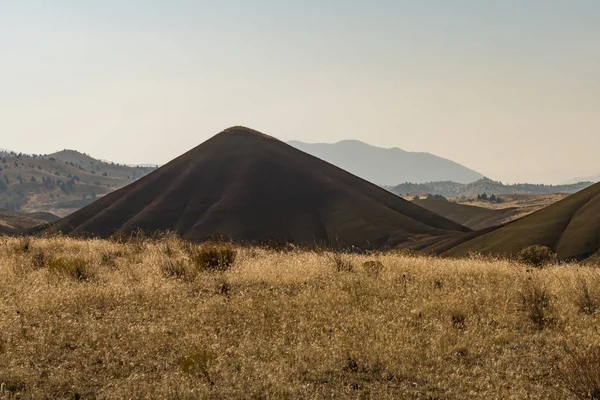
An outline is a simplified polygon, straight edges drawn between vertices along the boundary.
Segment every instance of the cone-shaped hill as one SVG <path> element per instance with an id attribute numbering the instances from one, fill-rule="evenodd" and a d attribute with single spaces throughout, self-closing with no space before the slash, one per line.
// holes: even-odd
<path id="1" fill-rule="evenodd" d="M 171 230 L 190 240 L 198 241 L 218 237 L 223 237 L 242 242 L 292 242 L 298 244 L 311 244 L 353 246 L 360 248 L 378 248 L 436 236 L 454 235 L 469 229 L 402 199 L 383 189 L 271 137 L 243 127 L 235 127 L 226 130 L 132 184 L 105 196 L 84 208 L 57 222 L 48 230 L 78 236 L 97 236 L 128 235 L 139 229 L 148 232 Z"/>
<path id="2" fill-rule="evenodd" d="M 508 255 L 514 255 L 524 248 L 536 244 L 547 246 L 556 251 L 559 259 L 582 259 L 590 256 L 600 250 L 600 182 L 541 210 L 494 230 L 463 236 L 471 240 L 459 240 L 460 244 L 445 251 L 444 255 L 459 256 L 472 252 L 480 252 L 485 254 Z"/>

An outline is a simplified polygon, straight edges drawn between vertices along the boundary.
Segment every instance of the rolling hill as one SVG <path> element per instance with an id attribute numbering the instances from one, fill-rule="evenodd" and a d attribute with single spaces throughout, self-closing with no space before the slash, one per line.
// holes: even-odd
<path id="1" fill-rule="evenodd" d="M 353 174 L 378 185 L 391 185 L 406 181 L 422 183 L 423 182 L 451 180 L 464 183 L 473 182 L 483 177 L 481 174 L 457 163 L 428 153 L 408 152 L 398 148 L 389 149 L 372 146 L 356 140 L 345 140 L 334 144 L 316 143 L 305 143 L 297 141 L 287 142 L 292 146 L 341 168 Z"/>
<path id="2" fill-rule="evenodd" d="M 515 207 L 496 209 L 485 208 L 471 205 L 459 204 L 449 201 L 426 199 L 422 199 L 412 201 L 419 206 L 443 216 L 449 219 L 474 230 L 478 230 L 496 226 L 511 220 L 512 218 L 521 214 L 520 209 Z"/>
<path id="3" fill-rule="evenodd" d="M 71 150 L 65 150 L 54 154 L 44 155 L 28 155 L 11 152 L 0 152 L 0 207 L 8 210 L 29 212 L 42 211 L 48 212 L 61 216 L 66 215 L 90 203 L 96 199 L 128 184 L 151 172 L 155 168 L 126 166 L 97 160 L 87 155 Z"/>
<path id="4" fill-rule="evenodd" d="M 71 235 L 105 237 L 127 235 L 139 229 L 148 232 L 171 230 L 189 240 L 199 241 L 220 237 L 248 243 L 273 242 L 286 242 L 332 246 L 355 247 L 365 249 L 380 248 L 430 237 L 456 235 L 469 229 L 402 199 L 379 187 L 271 137 L 247 128 L 233 127 L 222 132 L 143 178 L 124 188 L 107 195 L 56 223 L 48 233 L 61 232 Z"/>
<path id="5" fill-rule="evenodd" d="M 565 193 L 575 193 L 593 184 L 592 182 L 580 182 L 572 184 L 560 185 L 528 184 L 517 184 L 507 185 L 487 178 L 483 178 L 471 183 L 465 184 L 450 181 L 442 182 L 430 182 L 422 184 L 416 183 L 405 183 L 386 188 L 395 194 L 412 196 L 416 195 L 437 194 L 447 197 L 459 197 L 463 196 L 470 197 L 485 193 L 490 194 L 542 194 Z"/>
<path id="6" fill-rule="evenodd" d="M 50 213 L 42 212 L 38 212 L 30 213 L 10 211 L 4 209 L 0 209 L 0 234 L 8 234 L 17 233 L 24 230 L 54 222 L 61 218 Z"/>
<path id="7" fill-rule="evenodd" d="M 472 252 L 508 256 L 515 255 L 525 247 L 538 244 L 550 247 L 555 251 L 560 259 L 582 259 L 590 256 L 599 251 L 600 247 L 600 184 L 596 184 L 568 197 L 541 210 L 488 232 L 472 233 L 470 239 L 456 244 L 446 250 L 442 254 L 452 256 L 462 256 Z"/>

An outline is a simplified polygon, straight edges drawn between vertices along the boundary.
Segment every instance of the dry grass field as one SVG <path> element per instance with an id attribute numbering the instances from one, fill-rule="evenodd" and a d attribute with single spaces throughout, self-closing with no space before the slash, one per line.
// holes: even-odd
<path id="1" fill-rule="evenodd" d="M 237 248 L 235 262 L 228 268 L 208 269 L 202 249 L 169 237 L 154 241 L 139 239 L 124 243 L 97 240 L 0 238 L 0 399 L 116 399 L 127 398 L 180 399 L 221 398 L 290 399 L 348 398 L 353 399 L 600 399 L 600 334 L 599 330 L 600 272 L 594 265 L 565 264 L 536 269 L 511 261 L 473 258 L 458 260 L 429 258 L 405 254 L 337 255 L 325 252 L 263 250 L 258 248 Z"/>

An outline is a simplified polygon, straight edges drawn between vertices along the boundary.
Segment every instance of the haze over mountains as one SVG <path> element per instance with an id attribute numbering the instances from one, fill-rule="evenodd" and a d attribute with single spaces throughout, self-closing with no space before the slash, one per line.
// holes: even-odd
<path id="1" fill-rule="evenodd" d="M 288 144 L 305 152 L 339 167 L 351 173 L 378 185 L 396 185 L 402 182 L 410 182 L 421 183 L 435 181 L 452 181 L 462 183 L 468 183 L 483 178 L 481 174 L 457 163 L 428 153 L 410 152 L 397 148 L 386 149 L 374 146 L 355 140 L 345 140 L 333 144 L 321 143 L 306 143 L 298 141 L 289 141 Z"/>
<path id="2" fill-rule="evenodd" d="M 139 229 L 149 232 L 170 230 L 187 239 L 199 241 L 217 237 L 224 237 L 241 242 L 287 242 L 333 246 L 364 248 L 392 247 L 399 244 L 441 236 L 451 236 L 470 231 L 463 226 L 415 205 L 379 187 L 271 137 L 244 127 L 234 127 L 224 131 L 129 186 L 105 196 L 95 202 L 57 222 L 48 232 L 61 232 L 72 235 L 105 237 L 127 235 Z"/>
<path id="3" fill-rule="evenodd" d="M 569 184 L 579 182 L 586 181 L 595 182 L 593 183 L 600 182 L 600 173 L 599 175 L 595 175 L 591 176 L 576 178 L 566 181 L 565 184 Z"/>

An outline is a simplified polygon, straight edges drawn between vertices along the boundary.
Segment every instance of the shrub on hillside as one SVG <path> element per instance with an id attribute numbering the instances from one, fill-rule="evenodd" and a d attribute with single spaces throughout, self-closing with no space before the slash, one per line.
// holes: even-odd
<path id="1" fill-rule="evenodd" d="M 197 268 L 202 271 L 206 270 L 211 271 L 227 271 L 233 264 L 237 255 L 236 251 L 230 244 L 205 244 L 200 246 L 193 248 L 191 254 L 191 259 Z"/>
<path id="2" fill-rule="evenodd" d="M 536 267 L 542 267 L 549 264 L 555 263 L 557 259 L 556 253 L 553 252 L 549 247 L 540 245 L 534 245 L 526 248 L 521 251 L 518 256 L 519 261 L 528 265 Z"/>

